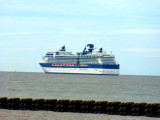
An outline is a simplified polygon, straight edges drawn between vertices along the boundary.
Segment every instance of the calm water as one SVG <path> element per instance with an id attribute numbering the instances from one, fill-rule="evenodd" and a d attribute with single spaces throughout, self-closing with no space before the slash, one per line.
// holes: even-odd
<path id="1" fill-rule="evenodd" d="M 128 75 L 114 76 L 92 75 L 81 75 L 59 74 L 53 74 L 35 73 L 31 73 L 9 72 L 0 72 L 0 97 L 5 97 L 36 98 L 44 98 L 63 99 L 67 99 L 94 100 L 102 100 L 111 101 L 134 102 L 143 102 L 160 103 L 160 76 L 142 76 Z"/>

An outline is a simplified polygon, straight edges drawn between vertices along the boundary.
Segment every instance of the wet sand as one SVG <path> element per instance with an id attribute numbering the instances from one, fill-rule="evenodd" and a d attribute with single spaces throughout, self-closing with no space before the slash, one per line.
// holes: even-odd
<path id="1" fill-rule="evenodd" d="M 160 118 L 149 117 L 139 116 L 123 116 L 115 115 L 99 114 L 93 114 L 77 113 L 61 112 L 44 111 L 30 111 L 14 110 L 5 110 L 1 109 L 0 112 L 0 120 L 160 120 Z"/>

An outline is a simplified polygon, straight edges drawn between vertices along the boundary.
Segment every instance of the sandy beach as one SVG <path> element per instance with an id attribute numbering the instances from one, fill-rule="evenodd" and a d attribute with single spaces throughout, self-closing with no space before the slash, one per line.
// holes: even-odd
<path id="1" fill-rule="evenodd" d="M 13 110 L 5 110 L 1 109 L 0 112 L 0 120 L 160 120 L 160 118 L 149 117 L 139 116 L 123 116 L 115 115 L 99 114 L 93 114 L 77 113 L 60 112 L 44 111 L 29 111 Z"/>

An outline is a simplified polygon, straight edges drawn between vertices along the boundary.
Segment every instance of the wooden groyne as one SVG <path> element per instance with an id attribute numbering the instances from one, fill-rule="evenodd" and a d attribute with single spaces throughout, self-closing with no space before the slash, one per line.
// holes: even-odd
<path id="1" fill-rule="evenodd" d="M 22 98 L 13 98 L 1 97 L 0 100 L 0 109 L 17 110 L 43 110 L 48 111 L 65 112 L 69 112 L 88 113 L 97 113 L 101 114 L 120 115 L 140 116 L 156 117 L 160 117 L 160 103 L 140 103 L 128 102 L 124 102 L 114 101 L 116 102 L 101 101 L 87 100 L 89 101 L 79 100 L 67 100 L 47 99 L 42 99 Z"/>

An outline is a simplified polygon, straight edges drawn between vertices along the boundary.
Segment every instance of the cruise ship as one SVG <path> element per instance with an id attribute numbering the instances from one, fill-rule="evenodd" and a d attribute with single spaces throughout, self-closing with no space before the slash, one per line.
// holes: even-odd
<path id="1" fill-rule="evenodd" d="M 114 55 L 111 53 L 106 52 L 106 51 L 101 48 L 97 49 L 95 49 L 93 44 L 87 44 L 82 52 L 77 52 L 77 54 L 73 54 L 72 52 L 67 52 L 65 48 L 65 46 L 61 47 L 59 50 L 51 52 L 47 52 L 45 56 L 43 57 L 43 61 L 40 63 L 39 63 L 45 73 L 61 73 L 80 74 L 91 74 L 110 75 L 119 75 L 119 69 L 120 65 L 117 62 Z"/>

